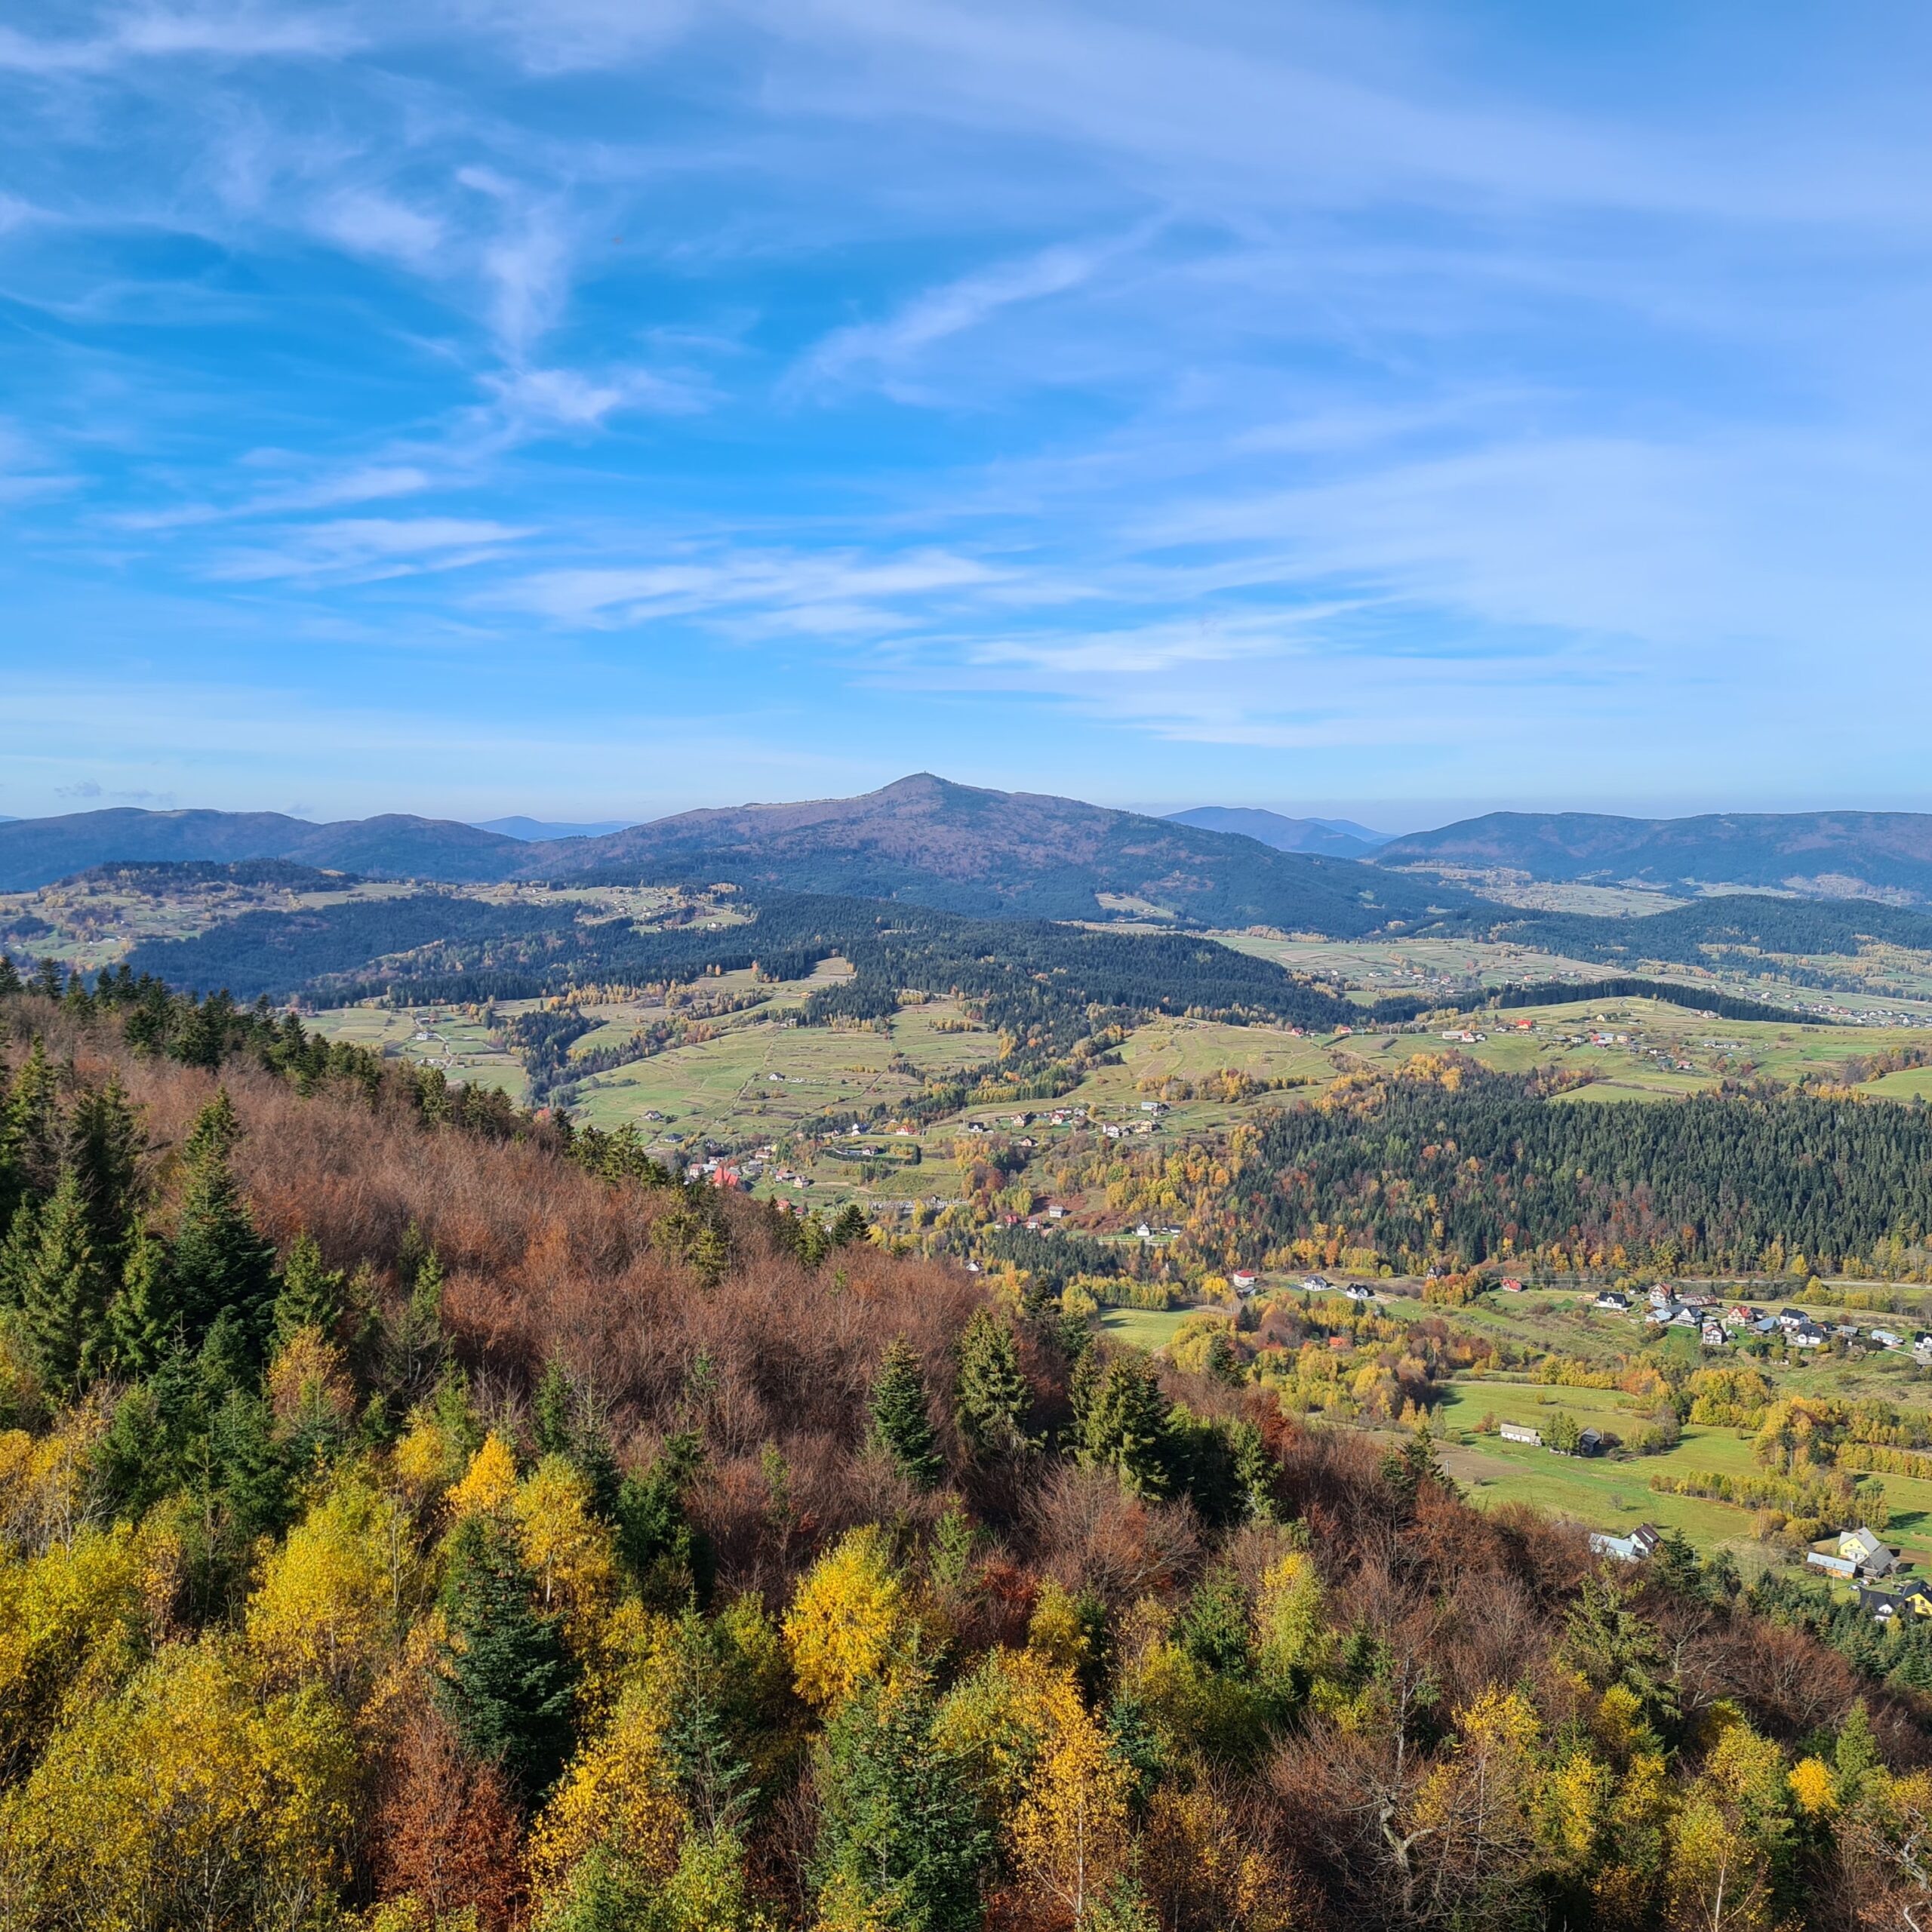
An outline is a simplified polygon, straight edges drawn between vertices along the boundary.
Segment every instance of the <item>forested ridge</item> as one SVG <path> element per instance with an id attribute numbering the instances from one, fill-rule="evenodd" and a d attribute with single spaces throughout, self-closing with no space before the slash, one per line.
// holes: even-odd
<path id="1" fill-rule="evenodd" d="M 1318 1099 L 1270 1115 L 1229 1191 L 1221 1223 L 1244 1259 L 1330 1236 L 1404 1269 L 1512 1260 L 1555 1269 L 1646 1266 L 1669 1269 L 1897 1274 L 1924 1267 L 1932 1218 L 1932 1112 L 1767 1088 L 1740 1090 L 1636 1106 L 1553 1103 L 1540 1075 L 1493 1073 L 1457 1057 L 1419 1056 L 1394 1077 L 1351 1075 Z"/>
<path id="2" fill-rule="evenodd" d="M 303 994 L 340 998 L 382 995 L 407 1001 L 531 998 L 591 984 L 642 986 L 755 967 L 770 980 L 802 977 L 829 957 L 850 959 L 861 982 L 845 996 L 885 1011 L 900 987 L 983 998 L 1008 995 L 1162 1012 L 1199 1008 L 1333 1026 L 1354 1011 L 1334 994 L 1269 961 L 1191 935 L 1099 931 L 1039 921 L 975 918 L 876 900 L 789 895 L 760 900 L 749 921 L 718 928 L 642 928 L 626 917 L 582 918 L 577 901 L 503 905 L 436 892 L 293 912 L 250 912 L 192 940 L 147 941 L 129 955 L 128 967 L 193 991 L 226 990 L 238 998 Z"/>
<path id="3" fill-rule="evenodd" d="M 1932 1733 L 1915 1694 L 1878 1684 L 1802 1631 L 1804 1604 L 1764 1615 L 1721 1563 L 1599 1572 L 1577 1532 L 1460 1501 L 1421 1433 L 1391 1454 L 1338 1428 L 1306 1426 L 1224 1364 L 1189 1375 L 1109 1350 L 1044 1294 L 880 1249 L 851 1214 L 835 1227 L 670 1180 L 624 1137 L 571 1132 L 223 1002 L 162 1001 L 133 986 L 1 995 L 0 1180 L 7 1204 L 0 1340 L 0 1921 L 11 1928 L 320 1927 L 370 1932 L 921 1927 L 1206 1932 L 1300 1927 L 1892 1926 L 1931 1903 L 1917 1850 L 1932 1820 Z"/>

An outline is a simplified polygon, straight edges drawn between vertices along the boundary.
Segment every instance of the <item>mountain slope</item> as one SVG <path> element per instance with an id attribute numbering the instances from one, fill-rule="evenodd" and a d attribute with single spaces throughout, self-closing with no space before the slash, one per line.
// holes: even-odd
<path id="1" fill-rule="evenodd" d="M 1260 808 L 1209 806 L 1167 815 L 1168 822 L 1249 837 L 1278 850 L 1352 860 L 1363 857 L 1386 843 L 1388 837 L 1347 820 L 1290 817 Z"/>
<path id="2" fill-rule="evenodd" d="M 321 825 L 275 813 L 238 814 L 206 810 L 158 811 L 116 808 L 0 824 L 0 891 L 27 891 L 101 864 L 117 861 L 235 860 L 282 857 L 326 869 L 351 870 L 372 875 L 472 881 L 502 878 L 529 848 L 521 841 L 466 826 L 398 814 Z"/>
<path id="3" fill-rule="evenodd" d="M 1443 866 L 1469 870 L 1509 869 L 1553 882 L 1636 882 L 1662 887 L 1716 884 L 1782 889 L 1822 897 L 1881 896 L 1915 903 L 1932 901 L 1932 815 L 1908 813 L 1843 812 L 1775 814 L 1724 814 L 1654 820 L 1596 814 L 1499 813 L 1394 839 L 1374 854 L 1374 863 L 1393 867 Z"/>
<path id="4" fill-rule="evenodd" d="M 1350 937 L 1377 929 L 1392 917 L 1415 920 L 1434 905 L 1463 905 L 1467 896 L 1339 860 L 1278 851 L 1250 838 L 1049 795 L 982 790 L 920 773 L 858 798 L 691 811 L 589 841 L 529 848 L 519 875 L 728 881 L 747 888 L 902 899 L 949 911 L 1086 919 L 1128 908 L 1107 900 L 1143 902 L 1192 921 L 1222 927 L 1263 924 Z"/>

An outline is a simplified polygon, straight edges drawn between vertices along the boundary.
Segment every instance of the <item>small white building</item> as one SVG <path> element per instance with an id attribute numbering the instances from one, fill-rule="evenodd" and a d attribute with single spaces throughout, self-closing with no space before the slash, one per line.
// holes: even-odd
<path id="1" fill-rule="evenodd" d="M 1529 1426 L 1507 1421 L 1500 1423 L 1499 1432 L 1503 1440 L 1541 1447 L 1543 1440 L 1540 1430 Z"/>

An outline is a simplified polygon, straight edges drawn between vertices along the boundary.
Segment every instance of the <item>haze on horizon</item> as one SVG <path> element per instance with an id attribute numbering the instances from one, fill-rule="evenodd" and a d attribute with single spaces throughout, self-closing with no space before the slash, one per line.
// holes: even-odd
<path id="1" fill-rule="evenodd" d="M 1132 5 L 561 0 L 57 4 L 0 30 L 0 814 L 30 816 L 115 804 L 583 820 L 864 791 L 911 771 L 1152 809 L 1247 804 L 1404 830 L 1503 805 L 1629 811 L 1932 807 L 1918 725 L 1932 699 L 1932 552 L 1922 530 L 1932 389 L 1922 350 L 1932 248 L 1932 139 L 1919 84 L 1932 19 L 1896 3 L 1833 12 L 1722 3 L 1604 14 L 1512 5 Z"/>

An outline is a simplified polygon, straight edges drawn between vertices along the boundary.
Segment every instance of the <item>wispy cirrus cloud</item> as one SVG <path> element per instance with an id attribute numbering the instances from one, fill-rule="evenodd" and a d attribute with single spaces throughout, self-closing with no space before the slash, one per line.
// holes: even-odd
<path id="1" fill-rule="evenodd" d="M 208 573 L 214 580 L 237 583 L 285 580 L 313 583 L 333 580 L 368 582 L 394 577 L 458 569 L 494 558 L 532 531 L 485 519 L 425 517 L 411 519 L 361 518 L 319 523 L 288 528 L 271 545 L 232 550 L 215 559 Z"/>
<path id="2" fill-rule="evenodd" d="M 1133 237 L 1100 243 L 1057 245 L 952 280 L 918 294 L 886 319 L 838 328 L 810 350 L 789 380 L 793 389 L 808 391 L 861 381 L 875 381 L 903 395 L 912 386 L 906 379 L 919 358 L 939 344 L 974 330 L 1007 309 L 1068 293 L 1089 282 L 1111 261 L 1130 250 L 1150 231 L 1143 229 Z"/>

